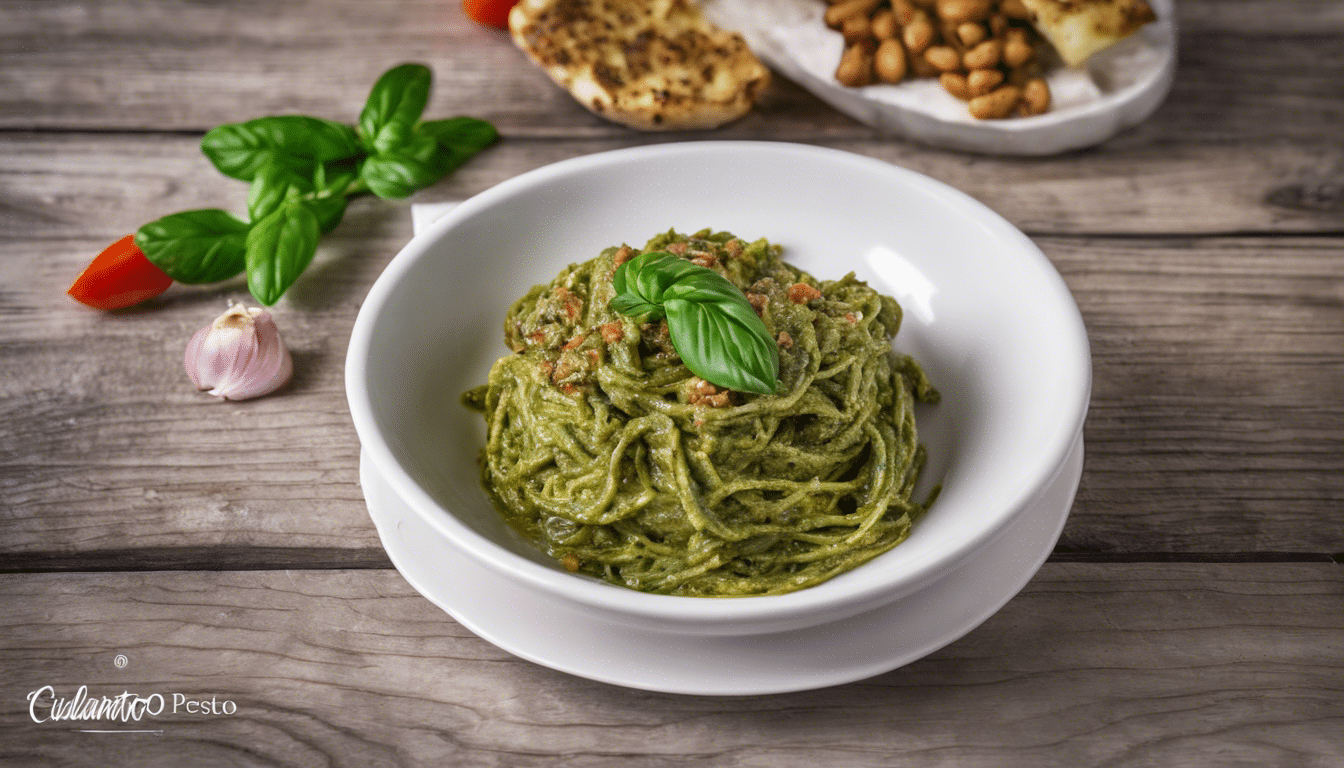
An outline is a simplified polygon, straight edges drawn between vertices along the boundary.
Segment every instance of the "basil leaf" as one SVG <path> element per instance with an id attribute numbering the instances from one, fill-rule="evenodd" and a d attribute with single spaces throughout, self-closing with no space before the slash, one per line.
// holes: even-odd
<path id="1" fill-rule="evenodd" d="M 253 224 L 246 238 L 246 264 L 249 288 L 254 297 L 264 305 L 272 305 L 278 300 L 309 264 L 315 254 L 320 231 L 319 223 L 314 211 L 302 202 L 295 201 L 284 204 L 265 218 Z"/>
<path id="2" fill-rule="evenodd" d="M 225 280 L 238 274 L 244 267 L 244 241 L 250 225 L 219 209 L 181 211 L 141 226 L 135 236 L 135 244 L 151 262 L 175 280 L 184 283 L 207 283 Z"/>
<path id="3" fill-rule="evenodd" d="M 761 394 L 773 394 L 778 382 L 778 345 L 741 290 L 718 273 L 666 252 L 651 252 L 640 255 L 620 266 L 612 277 L 616 295 L 608 305 L 613 311 L 632 317 L 650 319 L 665 315 L 672 343 L 688 368 L 700 378 L 722 387 Z"/>
<path id="4" fill-rule="evenodd" d="M 311 174 L 316 165 L 361 155 L 362 150 L 355 132 L 348 126 L 324 119 L 296 115 L 258 118 L 247 122 L 221 125 L 207 133 L 201 143 L 202 150 L 220 172 L 230 177 L 251 182 L 258 171 L 268 162 L 278 162 L 305 176 Z"/>
<path id="5" fill-rule="evenodd" d="M 298 201 L 309 208 L 317 218 L 321 234 L 329 232 L 341 222 L 348 201 L 343 194 L 324 187 L 314 188 L 318 185 L 325 185 L 342 192 L 354 177 L 353 171 L 345 170 L 333 172 L 334 178 L 328 182 L 325 166 L 319 164 L 312 183 L 280 164 L 269 163 L 260 169 L 253 181 L 248 200 L 249 214 L 254 222 L 267 217 L 282 205 Z"/>
<path id="6" fill-rule="evenodd" d="M 404 64 L 386 71 L 374 85 L 359 118 L 360 136 L 369 152 L 381 154 L 390 151 L 406 140 L 420 118 L 428 102 L 433 75 L 427 67 L 417 64 Z"/>
<path id="7" fill-rule="evenodd" d="M 436 141 L 428 135 L 416 135 L 414 139 L 397 150 L 378 154 L 367 159 L 361 167 L 360 177 L 373 193 L 383 199 L 403 198 L 438 181 L 448 172 L 448 155 L 441 151 Z"/>
<path id="8" fill-rule="evenodd" d="M 764 394 L 772 394 L 777 386 L 778 346 L 745 299 L 746 315 L 742 313 L 733 302 L 701 302 L 674 298 L 666 304 L 667 320 L 670 336 L 674 346 L 688 368 L 702 379 L 729 389 Z"/>
<path id="9" fill-rule="evenodd" d="M 617 271 L 613 279 L 613 284 L 618 294 L 629 292 L 651 303 L 662 303 L 666 290 L 688 276 L 705 269 L 692 264 L 686 260 L 667 252 L 650 252 L 639 255 L 622 265 Z M 711 270 L 704 270 L 716 276 Z M 729 282 L 729 288 L 736 290 Z"/>
<path id="10" fill-rule="evenodd" d="M 348 161 L 340 161 L 316 166 L 314 171 L 313 186 L 316 192 L 338 194 L 343 196 L 350 185 L 358 177 L 359 165 Z"/>
<path id="11" fill-rule="evenodd" d="M 339 225 L 347 206 L 347 199 L 342 195 L 333 194 L 325 197 L 316 197 L 302 202 L 313 212 L 318 222 L 320 232 L 324 234 L 329 232 Z"/>
<path id="12" fill-rule="evenodd" d="M 493 125 L 485 121 L 467 117 L 457 117 L 449 119 L 423 122 L 415 129 L 419 132 L 433 137 L 443 151 L 447 152 L 450 156 L 448 171 L 454 170 L 473 156 L 498 140 L 498 133 Z"/>
<path id="13" fill-rule="evenodd" d="M 614 311 L 633 318 L 641 322 L 648 322 L 664 318 L 664 311 L 662 305 L 648 302 L 639 297 L 628 294 L 619 293 L 609 302 L 609 307 Z"/>
<path id="14" fill-rule="evenodd" d="M 249 215 L 252 221 L 258 221 L 266 217 L 286 201 L 293 200 L 304 194 L 312 192 L 313 184 L 283 164 L 272 160 L 263 165 L 256 173 L 249 191 L 248 206 Z"/>

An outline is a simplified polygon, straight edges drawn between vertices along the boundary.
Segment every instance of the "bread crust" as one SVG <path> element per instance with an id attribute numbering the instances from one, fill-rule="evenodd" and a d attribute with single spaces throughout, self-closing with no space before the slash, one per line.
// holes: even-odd
<path id="1" fill-rule="evenodd" d="M 513 40 L 536 64 L 594 114 L 639 130 L 652 131 L 714 128 L 745 115 L 770 82 L 770 71 L 750 52 L 741 36 L 712 26 L 689 0 L 523 0 L 510 12 L 509 25 Z"/>
<path id="2" fill-rule="evenodd" d="M 1145 24 L 1156 20 L 1156 15 L 1145 0 L 1021 0 L 1032 14 L 1032 23 L 1060 54 L 1064 61 L 1071 66 L 1080 65 L 1095 53 L 1132 34 Z"/>

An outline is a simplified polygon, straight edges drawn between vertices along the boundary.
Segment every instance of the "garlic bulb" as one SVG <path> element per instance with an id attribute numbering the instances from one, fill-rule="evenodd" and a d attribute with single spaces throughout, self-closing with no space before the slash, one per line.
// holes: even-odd
<path id="1" fill-rule="evenodd" d="M 188 343 L 184 358 L 186 372 L 195 386 L 201 390 L 209 389 L 209 394 L 230 400 L 243 400 L 268 394 L 286 383 L 292 375 L 292 359 L 269 312 L 260 308 L 249 308 L 237 303 L 209 325 L 196 332 Z"/>

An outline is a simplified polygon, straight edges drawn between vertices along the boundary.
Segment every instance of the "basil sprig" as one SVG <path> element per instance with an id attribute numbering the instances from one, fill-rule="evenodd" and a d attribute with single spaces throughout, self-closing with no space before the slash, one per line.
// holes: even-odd
<path id="1" fill-rule="evenodd" d="M 651 252 L 640 255 L 621 265 L 614 274 L 613 284 L 616 294 L 609 305 L 612 310 L 644 322 L 666 318 L 672 343 L 687 367 L 699 377 L 721 387 L 760 394 L 773 394 L 778 386 L 778 345 L 741 290 L 718 273 L 666 252 Z"/>
<path id="2" fill-rule="evenodd" d="M 433 85 L 430 69 L 418 64 L 402 64 L 387 71 L 375 84 L 355 127 L 320 118 L 297 115 L 267 117 L 216 127 L 202 138 L 202 151 L 222 174 L 250 183 L 247 223 L 218 208 L 181 212 L 145 224 L 135 235 L 136 244 L 151 262 L 180 283 L 207 283 L 230 279 L 246 269 L 250 291 L 262 304 L 273 305 L 313 260 L 319 237 L 339 225 L 350 198 L 369 193 L 384 199 L 403 198 L 438 181 L 499 138 L 493 125 L 470 117 L 421 121 Z"/>

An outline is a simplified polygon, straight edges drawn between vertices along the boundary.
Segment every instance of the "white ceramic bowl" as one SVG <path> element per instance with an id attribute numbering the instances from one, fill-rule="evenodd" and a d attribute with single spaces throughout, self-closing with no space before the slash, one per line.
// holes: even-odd
<path id="1" fill-rule="evenodd" d="M 1030 239 L 974 199 L 925 176 L 862 156 L 805 145 L 741 142 L 652 145 L 576 158 L 523 174 L 468 200 L 411 241 L 374 284 L 356 320 L 347 358 L 346 383 L 351 413 L 364 450 L 399 498 L 449 544 L 520 586 L 606 619 L 642 628 L 700 634 L 747 634 L 800 628 L 851 616 L 909 594 L 944 575 L 1004 531 L 1056 473 L 1083 423 L 1090 392 L 1090 357 L 1082 319 L 1061 277 Z M 458 404 L 459 393 L 484 381 L 493 359 L 508 353 L 501 337 L 505 309 L 535 283 L 548 282 L 561 268 L 621 242 L 637 245 L 672 226 L 683 232 L 709 227 L 784 245 L 786 259 L 823 279 L 853 272 L 901 302 L 906 318 L 894 346 L 916 357 L 942 394 L 942 403 L 917 410 L 918 428 L 931 458 L 922 485 L 944 484 L 938 501 L 905 542 L 867 564 L 815 587 L 782 596 L 712 599 L 648 595 L 566 572 L 505 525 L 480 487 L 477 456 L 484 439 L 483 419 Z"/>

